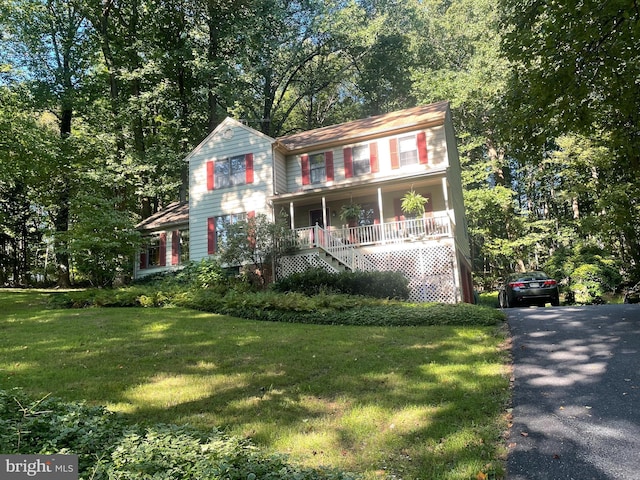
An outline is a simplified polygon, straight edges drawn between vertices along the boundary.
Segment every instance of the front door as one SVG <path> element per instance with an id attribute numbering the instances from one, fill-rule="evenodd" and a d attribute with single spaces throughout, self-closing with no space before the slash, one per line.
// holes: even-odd
<path id="1" fill-rule="evenodd" d="M 312 210 L 309 212 L 310 218 L 310 226 L 315 226 L 317 223 L 320 227 L 324 228 L 324 221 L 323 216 L 322 209 L 318 209 L 316 210 Z"/>

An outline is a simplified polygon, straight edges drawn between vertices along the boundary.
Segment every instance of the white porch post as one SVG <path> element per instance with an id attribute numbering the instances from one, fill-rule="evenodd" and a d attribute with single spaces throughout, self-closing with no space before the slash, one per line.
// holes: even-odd
<path id="1" fill-rule="evenodd" d="M 443 194 L 446 212 L 449 213 L 449 204 L 448 195 L 447 180 L 446 178 L 442 178 L 442 182 Z"/>
<path id="2" fill-rule="evenodd" d="M 295 230 L 294 211 L 294 206 L 293 202 L 290 202 L 290 219 L 291 225 L 290 225 L 292 230 Z"/>
<path id="3" fill-rule="evenodd" d="M 378 204 L 380 219 L 381 238 L 380 239 L 382 243 L 386 243 L 385 233 L 384 222 L 384 214 L 383 209 L 382 192 L 381 187 L 378 187 Z"/>
<path id="4" fill-rule="evenodd" d="M 322 200 L 322 212 L 323 224 L 323 228 L 327 229 L 328 227 L 326 207 L 326 199 L 323 195 Z"/>

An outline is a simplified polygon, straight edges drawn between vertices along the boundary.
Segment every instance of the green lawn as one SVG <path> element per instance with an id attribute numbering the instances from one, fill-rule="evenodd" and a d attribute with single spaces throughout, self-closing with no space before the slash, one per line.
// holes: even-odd
<path id="1" fill-rule="evenodd" d="M 132 422 L 187 423 L 202 429 L 221 426 L 231 434 L 249 437 L 264 449 L 288 454 L 306 466 L 329 465 L 363 474 L 367 478 L 445 479 L 500 478 L 503 474 L 505 410 L 509 395 L 508 354 L 501 347 L 504 337 L 495 327 L 349 327 L 258 322 L 176 308 L 155 309 L 127 308 L 68 310 L 52 310 L 45 308 L 46 293 L 0 291 L 0 388 L 23 387 L 27 392 L 105 405 L 128 416 Z"/>

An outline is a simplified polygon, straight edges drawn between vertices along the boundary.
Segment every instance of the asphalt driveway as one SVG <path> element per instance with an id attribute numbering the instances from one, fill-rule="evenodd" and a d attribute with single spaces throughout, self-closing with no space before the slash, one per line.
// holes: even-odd
<path id="1" fill-rule="evenodd" d="M 557 480 L 564 479 L 587 480 L 640 480 L 640 305 L 604 305 L 602 306 L 505 309 L 513 338 L 514 376 L 513 421 L 509 441 L 508 480 Z"/>

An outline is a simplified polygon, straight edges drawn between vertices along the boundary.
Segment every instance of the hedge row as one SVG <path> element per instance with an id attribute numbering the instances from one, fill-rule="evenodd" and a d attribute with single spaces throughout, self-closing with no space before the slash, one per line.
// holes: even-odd
<path id="1" fill-rule="evenodd" d="M 351 272 L 331 273 L 321 268 L 312 268 L 300 273 L 293 274 L 275 283 L 273 289 L 280 292 L 296 292 L 308 295 L 316 295 L 322 292 L 342 293 L 350 295 L 360 295 L 374 298 L 406 300 L 409 296 L 408 279 L 400 272 L 365 272 L 361 271 Z"/>
<path id="2" fill-rule="evenodd" d="M 79 479 L 108 480 L 152 480 L 206 480 L 210 479 L 241 480 L 265 479 L 296 480 L 347 480 L 357 478 L 352 474 L 326 469 L 304 469 L 288 463 L 285 457 L 278 455 L 266 455 L 245 440 L 227 436 L 216 430 L 210 432 L 206 435 L 188 427 L 165 425 L 142 426 L 126 424 L 119 416 L 101 407 L 91 407 L 81 403 L 68 403 L 51 398 L 36 401 L 17 389 L 8 391 L 0 390 L 0 451 L 5 454 L 76 454 L 79 458 Z"/>
<path id="3" fill-rule="evenodd" d="M 150 287 L 136 287 L 122 290 L 90 290 L 79 292 L 68 292 L 53 295 L 52 305 L 56 307 L 73 308 L 121 306 L 161 307 L 169 305 L 180 306 L 197 310 L 255 320 L 301 323 L 380 326 L 409 325 L 495 325 L 505 320 L 504 313 L 497 309 L 466 304 L 419 304 L 349 295 L 325 293 L 309 296 L 299 293 L 280 293 L 272 291 L 254 292 L 239 291 L 232 289 L 223 294 L 210 289 L 180 290 L 157 290 Z"/>

